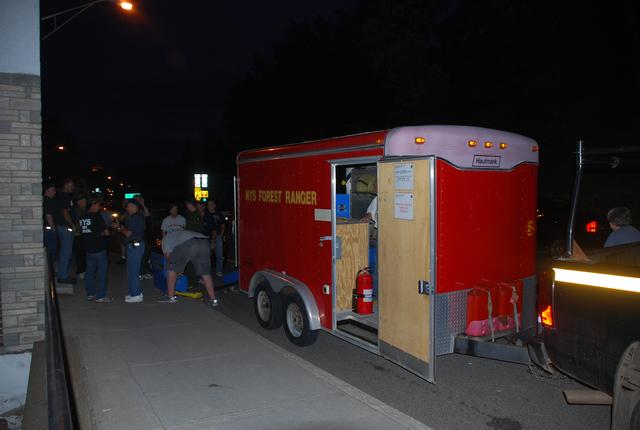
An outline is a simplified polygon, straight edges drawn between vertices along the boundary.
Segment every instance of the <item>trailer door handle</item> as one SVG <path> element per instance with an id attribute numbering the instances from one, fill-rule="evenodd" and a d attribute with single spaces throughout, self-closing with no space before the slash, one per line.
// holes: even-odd
<path id="1" fill-rule="evenodd" d="M 324 241 L 330 241 L 332 240 L 332 236 L 321 236 L 319 240 L 319 246 L 321 247 L 325 246 L 323 244 Z"/>
<path id="2" fill-rule="evenodd" d="M 433 290 L 433 286 L 431 285 L 429 281 L 423 280 L 419 280 L 418 283 L 418 294 L 425 295 L 432 295 L 434 291 Z"/>

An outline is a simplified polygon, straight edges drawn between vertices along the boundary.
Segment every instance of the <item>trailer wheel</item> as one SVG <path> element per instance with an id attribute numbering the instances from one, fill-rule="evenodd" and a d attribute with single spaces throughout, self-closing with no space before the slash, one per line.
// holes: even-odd
<path id="1" fill-rule="evenodd" d="M 318 330 L 310 330 L 310 323 L 305 304 L 298 294 L 292 294 L 287 296 L 285 312 L 284 330 L 289 340 L 294 344 L 298 346 L 307 346 L 313 344 L 317 338 Z"/>
<path id="2" fill-rule="evenodd" d="M 617 369 L 616 376 L 614 383 L 614 399 L 612 415 L 612 430 L 634 430 L 640 428 L 640 343 L 636 342 L 627 348 L 623 354 Z"/>
<path id="3" fill-rule="evenodd" d="M 283 306 L 281 296 L 275 293 L 267 283 L 264 282 L 257 285 L 254 296 L 254 311 L 258 322 L 264 329 L 274 329 L 278 328 L 282 325 L 283 315 Z"/>

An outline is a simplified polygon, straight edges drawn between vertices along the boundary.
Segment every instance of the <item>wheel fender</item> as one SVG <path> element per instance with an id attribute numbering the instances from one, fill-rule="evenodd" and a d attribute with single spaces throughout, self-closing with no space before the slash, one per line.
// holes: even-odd
<path id="1" fill-rule="evenodd" d="M 256 272 L 252 277 L 249 285 L 248 292 L 248 297 L 254 297 L 256 286 L 263 281 L 268 282 L 274 292 L 286 295 L 296 293 L 300 296 L 304 303 L 306 308 L 311 330 L 317 330 L 321 328 L 320 317 L 318 307 L 315 299 L 311 291 L 307 285 L 301 281 L 291 276 L 284 273 L 269 269 L 265 269 Z"/>

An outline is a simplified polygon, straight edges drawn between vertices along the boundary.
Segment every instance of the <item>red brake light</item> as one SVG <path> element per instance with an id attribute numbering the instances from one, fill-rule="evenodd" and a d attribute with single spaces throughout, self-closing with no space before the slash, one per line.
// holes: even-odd
<path id="1" fill-rule="evenodd" d="M 586 229 L 587 233 L 596 233 L 598 228 L 598 222 L 594 220 L 589 222 L 586 225 Z"/>
<path id="2" fill-rule="evenodd" d="M 540 314 L 541 322 L 544 326 L 549 327 L 553 327 L 553 314 L 551 305 L 547 305 L 546 308 L 543 309 Z"/>
<path id="3" fill-rule="evenodd" d="M 538 281 L 538 299 L 537 308 L 539 316 L 539 322 L 543 324 L 546 327 L 553 327 L 552 299 L 553 291 L 552 293 L 553 273 L 545 271 L 540 274 Z"/>

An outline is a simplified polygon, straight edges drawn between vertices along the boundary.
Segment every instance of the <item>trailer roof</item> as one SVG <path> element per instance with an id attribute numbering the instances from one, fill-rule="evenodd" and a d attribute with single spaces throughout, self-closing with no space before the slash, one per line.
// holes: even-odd
<path id="1" fill-rule="evenodd" d="M 430 126 L 415 126 L 394 128 L 388 133 L 385 143 L 385 157 L 400 156 L 425 156 L 432 155 L 445 160 L 458 167 L 470 168 L 510 169 L 521 163 L 538 163 L 538 144 L 533 139 L 509 132 L 478 127 L 443 125 L 434 125 Z"/>
<path id="2" fill-rule="evenodd" d="M 444 125 L 398 127 L 390 130 L 378 131 L 286 145 L 243 151 L 238 156 L 238 163 L 269 159 L 295 157 L 333 152 L 337 153 L 371 149 L 384 148 L 384 156 L 392 157 L 435 156 L 446 160 L 459 167 L 468 168 L 510 169 L 523 162 L 538 163 L 538 144 L 532 139 L 514 133 L 477 127 Z"/>
<path id="3" fill-rule="evenodd" d="M 249 161 L 256 161 L 260 159 L 267 159 L 285 157 L 296 155 L 305 155 L 309 153 L 340 152 L 355 150 L 382 148 L 388 130 L 376 131 L 318 140 L 284 145 L 274 146 L 257 149 L 243 151 L 239 153 L 237 159 L 238 163 Z"/>

